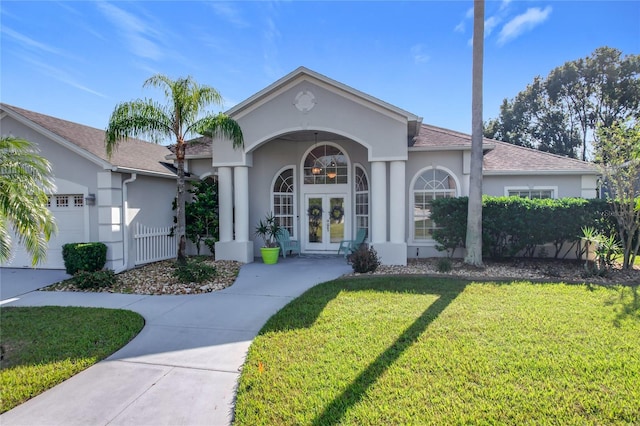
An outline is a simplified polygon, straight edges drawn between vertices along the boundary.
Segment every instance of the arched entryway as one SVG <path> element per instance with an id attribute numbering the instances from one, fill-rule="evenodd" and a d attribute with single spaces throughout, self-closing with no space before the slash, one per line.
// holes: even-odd
<path id="1" fill-rule="evenodd" d="M 301 173 L 301 234 L 302 249 L 306 252 L 316 252 L 337 251 L 341 241 L 350 236 L 352 223 L 351 212 L 351 205 L 352 193 L 350 185 L 352 179 L 350 169 L 350 160 L 343 147 L 335 143 L 327 142 L 316 143 L 304 153 L 300 169 Z"/>

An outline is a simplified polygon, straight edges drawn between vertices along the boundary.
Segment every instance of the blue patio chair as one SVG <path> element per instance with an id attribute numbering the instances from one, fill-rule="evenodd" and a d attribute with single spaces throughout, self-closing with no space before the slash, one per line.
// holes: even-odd
<path id="1" fill-rule="evenodd" d="M 281 249 L 281 253 L 285 259 L 288 252 L 294 253 L 295 252 L 300 254 L 300 245 L 298 240 L 291 239 L 290 235 L 287 229 L 281 228 L 276 237 L 278 243 Z"/>
<path id="2" fill-rule="evenodd" d="M 346 257 L 350 254 L 354 252 L 363 244 L 367 234 L 367 230 L 364 228 L 360 228 L 357 233 L 355 240 L 342 240 L 338 250 L 338 254 L 344 251 L 344 256 Z"/>

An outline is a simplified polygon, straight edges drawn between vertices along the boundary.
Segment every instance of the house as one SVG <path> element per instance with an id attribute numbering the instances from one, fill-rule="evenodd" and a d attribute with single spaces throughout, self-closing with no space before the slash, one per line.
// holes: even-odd
<path id="1" fill-rule="evenodd" d="M 0 135 L 26 139 L 37 144 L 41 155 L 49 160 L 52 165 L 56 192 L 49 197 L 49 206 L 55 217 L 59 231 L 49 242 L 47 260 L 38 267 L 63 270 L 62 245 L 71 242 L 104 242 L 108 247 L 106 268 L 118 271 L 133 267 L 137 262 L 135 244 L 135 232 L 142 225 L 152 228 L 170 225 L 173 219 L 171 204 L 176 192 L 175 175 L 165 157 L 171 153 L 166 147 L 138 140 L 130 140 L 120 146 L 111 159 L 107 158 L 104 146 L 105 132 L 100 130 L 1 103 L 0 108 Z M 25 251 L 19 247 L 14 247 L 11 260 L 1 266 L 10 267 L 31 267 L 31 260 Z"/>
<path id="2" fill-rule="evenodd" d="M 300 67 L 226 112 L 242 126 L 245 147 L 235 150 L 229 140 L 201 137 L 188 143 L 184 168 L 194 178 L 218 177 L 220 238 L 215 247 L 217 259 L 251 262 L 259 255 L 260 241 L 253 242 L 253 232 L 258 221 L 271 211 L 300 244 L 302 253 L 336 253 L 342 240 L 354 238 L 360 228 L 366 230 L 368 243 L 374 246 L 383 264 L 406 264 L 408 258 L 440 256 L 430 235 L 436 225 L 429 217 L 431 199 L 469 195 L 471 136 L 422 123 L 422 118 L 308 69 Z M 61 267 L 60 244 L 71 241 L 104 241 L 109 247 L 107 267 L 119 270 L 163 256 L 142 257 L 134 226 L 171 226 L 173 213 L 169 207 L 175 195 L 175 175 L 166 167 L 176 158 L 168 148 L 139 141 L 123 143 L 110 161 L 104 154 L 104 131 L 94 129 L 2 104 L 1 134 L 22 137 L 38 143 L 45 157 L 53 163 L 58 191 L 51 200 L 61 231 L 51 245 L 47 267 Z M 598 170 L 593 164 L 495 141 L 484 139 L 483 191 L 490 195 L 515 195 L 529 197 L 596 197 Z M 25 265 L 23 257 L 17 255 L 11 265 Z M 145 246 L 157 248 L 157 241 Z"/>
<path id="3" fill-rule="evenodd" d="M 302 253 L 336 253 L 342 239 L 352 239 L 360 228 L 366 228 L 369 243 L 373 245 L 383 264 L 406 264 L 408 258 L 439 256 L 430 232 L 436 225 L 429 218 L 429 204 L 434 198 L 468 196 L 471 143 L 469 135 L 425 124 L 420 117 L 306 68 L 300 67 L 226 112 L 242 126 L 245 142 L 244 149 L 233 149 L 230 141 L 218 138 L 211 141 L 201 138 L 188 147 L 186 155 L 189 170 L 197 175 L 217 174 L 220 202 L 220 240 L 216 245 L 216 258 L 250 262 L 259 254 L 260 242 L 252 242 L 254 225 L 271 210 L 292 236 L 300 241 Z M 535 197 L 596 197 L 598 170 L 592 164 L 492 140 L 484 139 L 484 194 Z"/>

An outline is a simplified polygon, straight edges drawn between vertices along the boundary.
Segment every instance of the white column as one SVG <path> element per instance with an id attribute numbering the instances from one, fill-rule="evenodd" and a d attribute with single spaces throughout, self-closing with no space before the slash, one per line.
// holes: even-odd
<path id="1" fill-rule="evenodd" d="M 248 167 L 244 166 L 236 166 L 234 169 L 234 189 L 235 211 L 235 241 L 241 242 L 245 242 L 249 241 L 249 198 L 248 175 Z"/>
<path id="2" fill-rule="evenodd" d="M 387 197 L 386 162 L 380 161 L 375 161 L 371 163 L 371 193 L 372 199 L 371 205 L 372 227 L 371 244 L 382 243 L 387 242 Z"/>
<path id="3" fill-rule="evenodd" d="M 220 242 L 228 242 L 233 240 L 233 203 L 232 180 L 231 167 L 218 167 L 218 199 L 219 213 L 219 232 Z"/>
<path id="4" fill-rule="evenodd" d="M 390 187 L 391 189 L 389 199 L 390 197 L 390 243 L 405 243 L 406 199 L 406 186 L 405 171 L 405 161 L 390 161 Z"/>

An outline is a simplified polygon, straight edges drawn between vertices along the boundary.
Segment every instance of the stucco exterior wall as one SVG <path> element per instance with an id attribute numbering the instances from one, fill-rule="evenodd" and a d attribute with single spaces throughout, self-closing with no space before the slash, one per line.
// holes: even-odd
<path id="1" fill-rule="evenodd" d="M 421 173 L 428 168 L 439 168 L 443 169 L 453 176 L 457 184 L 457 196 L 468 196 L 469 186 L 469 175 L 464 173 L 463 160 L 463 151 L 454 151 L 434 152 L 430 151 L 422 152 L 415 151 L 410 154 L 406 169 L 406 185 L 407 217 L 405 234 L 407 239 L 407 258 L 421 258 L 438 256 L 443 255 L 435 249 L 435 244 L 434 240 L 414 241 L 412 233 L 413 211 L 412 184 Z"/>
<path id="2" fill-rule="evenodd" d="M 202 179 L 213 174 L 215 170 L 212 166 L 211 158 L 204 159 L 191 159 L 187 160 L 186 171 L 195 175 Z"/>
<path id="3" fill-rule="evenodd" d="M 127 206 L 126 221 L 128 237 L 128 248 L 127 253 L 129 267 L 133 267 L 135 263 L 135 241 L 133 237 L 135 232 L 135 227 L 137 223 L 151 227 L 161 227 L 173 225 L 173 217 L 175 213 L 172 209 L 172 202 L 176 194 L 176 179 L 160 178 L 142 175 L 137 175 L 135 182 L 127 184 Z M 131 175 L 123 175 L 123 180 L 131 177 Z"/>
<path id="4" fill-rule="evenodd" d="M 79 185 L 86 188 L 87 194 L 97 194 L 97 179 L 96 175 L 102 168 L 57 143 L 40 133 L 28 127 L 6 115 L 0 122 L 0 135 L 5 136 L 12 136 L 22 138 L 37 144 L 41 155 L 51 163 L 54 178 L 59 178 Z M 98 211 L 97 206 L 85 206 L 88 210 L 89 232 L 88 240 L 96 241 L 98 237 Z"/>
<path id="5" fill-rule="evenodd" d="M 309 130 L 326 131 L 340 134 L 369 148 L 368 154 L 369 160 L 407 159 L 407 121 L 397 114 L 357 102 L 339 93 L 306 81 L 301 81 L 276 96 L 266 100 L 257 107 L 240 113 L 238 117 L 234 117 L 242 127 L 245 141 L 245 153 L 251 153 L 255 161 L 255 150 L 262 144 L 280 135 L 298 131 Z M 250 163 L 250 158 L 245 158 L 241 151 L 232 149 L 228 141 L 214 139 L 214 151 L 216 155 L 213 160 L 213 165 L 225 165 L 246 164 Z M 311 93 L 316 103 L 307 111 L 300 111 L 295 104 L 296 97 L 302 92 Z"/>
<path id="6" fill-rule="evenodd" d="M 533 175 L 492 175 L 483 177 L 483 193 L 488 195 L 497 196 L 506 196 L 506 188 L 554 189 L 555 198 L 576 197 L 580 197 L 591 198 L 595 197 L 595 193 L 590 197 L 585 197 L 583 190 L 583 179 L 581 175 Z M 595 188 L 595 176 L 593 176 L 593 188 Z"/>

